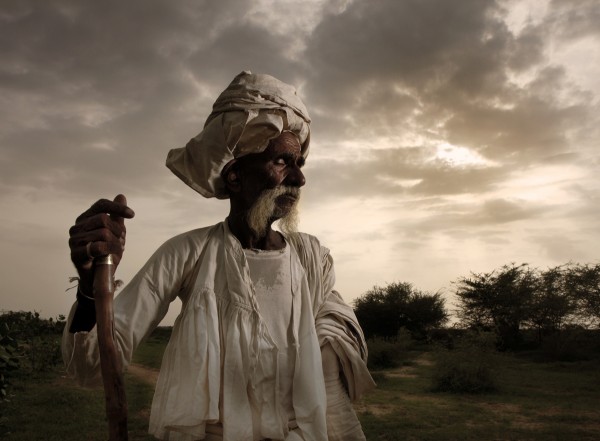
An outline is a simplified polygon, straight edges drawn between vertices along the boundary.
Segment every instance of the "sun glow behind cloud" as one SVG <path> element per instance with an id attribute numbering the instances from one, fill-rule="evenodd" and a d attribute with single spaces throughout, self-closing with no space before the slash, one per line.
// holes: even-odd
<path id="1" fill-rule="evenodd" d="M 471 167 L 491 167 L 497 164 L 493 161 L 488 160 L 475 151 L 467 147 L 453 145 L 447 142 L 443 142 L 436 146 L 436 151 L 432 161 L 440 161 L 452 167 L 460 167 L 464 168 Z"/>

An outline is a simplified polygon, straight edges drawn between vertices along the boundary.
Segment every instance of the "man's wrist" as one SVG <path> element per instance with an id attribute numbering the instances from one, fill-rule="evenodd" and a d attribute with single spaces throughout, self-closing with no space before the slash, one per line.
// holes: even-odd
<path id="1" fill-rule="evenodd" d="M 79 300 L 88 301 L 95 302 L 95 301 L 94 297 L 91 296 L 86 294 L 81 288 L 81 286 L 78 286 L 77 292 L 76 296 L 78 301 Z"/>
<path id="2" fill-rule="evenodd" d="M 79 286 L 76 294 L 77 302 L 77 306 L 69 330 L 72 333 L 81 332 L 83 331 L 88 332 L 96 325 L 95 306 L 95 299 L 83 293 Z"/>

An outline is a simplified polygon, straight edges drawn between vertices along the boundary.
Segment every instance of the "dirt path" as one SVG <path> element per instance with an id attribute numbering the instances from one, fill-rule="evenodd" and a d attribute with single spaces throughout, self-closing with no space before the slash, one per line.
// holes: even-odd
<path id="1" fill-rule="evenodd" d="M 131 374 L 141 380 L 149 384 L 155 385 L 158 378 L 159 370 L 148 368 L 144 366 L 139 364 L 131 363 L 128 368 L 127 372 Z"/>

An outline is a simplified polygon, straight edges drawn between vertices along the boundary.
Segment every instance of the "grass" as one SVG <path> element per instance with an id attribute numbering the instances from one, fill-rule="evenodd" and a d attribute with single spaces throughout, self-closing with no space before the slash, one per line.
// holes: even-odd
<path id="1" fill-rule="evenodd" d="M 53 371 L 27 377 L 21 376 L 13 380 L 13 384 L 11 402 L 2 403 L 0 426 L 0 439 L 14 441 L 32 441 L 36 440 L 57 441 L 73 440 L 82 441 L 106 441 L 108 434 L 105 417 L 104 398 L 102 389 L 83 389 L 75 385 L 73 381 L 64 377 L 60 368 Z M 154 440 L 147 433 L 149 409 L 153 393 L 153 387 L 127 375 L 126 382 L 129 416 L 128 424 L 130 433 L 129 439 L 133 441 Z"/>
<path id="2" fill-rule="evenodd" d="M 153 369 L 160 369 L 164 350 L 171 334 L 171 327 L 159 327 L 147 338 L 145 342 L 138 347 L 133 357 L 133 362 L 140 364 Z"/>
<path id="3" fill-rule="evenodd" d="M 569 362 L 535 362 L 533 356 L 497 355 L 494 360 L 497 382 L 496 392 L 481 394 L 457 394 L 433 392 L 436 356 L 431 352 L 419 350 L 404 353 L 402 367 L 373 372 L 379 388 L 357 403 L 356 409 L 369 441 L 417 440 L 422 441 L 501 441 L 506 440 L 583 441 L 600 439 L 600 360 Z M 0 404 L 0 439 L 12 441 L 51 440 L 104 441 L 107 437 L 102 390 L 81 390 L 58 369 L 50 373 L 18 377 L 13 383 L 11 402 Z M 130 440 L 152 440 L 146 433 L 153 388 L 128 374 L 126 381 L 128 391 Z M 167 334 L 150 337 L 136 354 L 136 361 L 154 368 L 159 365 Z"/>
<path id="4" fill-rule="evenodd" d="M 408 368 L 377 373 L 379 388 L 359 403 L 359 415 L 368 440 L 442 440 L 446 441 L 493 440 L 600 440 L 600 363 L 596 361 L 569 363 L 536 363 L 514 356 L 498 356 L 496 366 L 498 377 L 498 387 L 496 392 L 488 394 L 454 394 L 433 392 L 431 379 L 435 368 L 428 362 L 432 359 L 429 353 L 419 356 L 420 362 Z"/>

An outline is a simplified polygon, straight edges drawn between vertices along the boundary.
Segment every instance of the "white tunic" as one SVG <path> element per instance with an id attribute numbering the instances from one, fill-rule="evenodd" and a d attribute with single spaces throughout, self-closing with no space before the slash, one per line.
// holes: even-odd
<path id="1" fill-rule="evenodd" d="M 171 302 L 179 295 L 183 304 L 165 352 L 150 415 L 150 433 L 160 439 L 189 441 L 204 438 L 207 424 L 223 424 L 223 438 L 229 441 L 249 441 L 264 438 L 284 440 L 288 434 L 288 415 L 280 410 L 281 395 L 276 380 L 279 374 L 277 347 L 268 336 L 267 326 L 260 315 L 256 297 L 253 293 L 249 267 L 241 245 L 228 229 L 226 221 L 214 226 L 196 230 L 174 237 L 161 246 L 140 271 L 115 299 L 114 310 L 116 339 L 123 356 L 124 366 L 130 362 L 133 351 L 162 320 Z M 315 237 L 303 234 L 289 235 L 292 302 L 291 324 L 295 363 L 292 382 L 294 415 L 303 439 L 307 441 L 327 441 L 325 387 L 322 371 L 319 342 L 331 342 L 340 360 L 350 396 L 353 400 L 374 385 L 366 368 L 366 344 L 352 310 L 333 289 L 335 279 L 332 260 L 327 249 L 321 246 Z M 100 377 L 96 332 L 70 334 L 68 322 L 63 337 L 63 355 L 69 372 L 85 385 L 98 384 Z"/>
<path id="2" fill-rule="evenodd" d="M 295 420 L 292 401 L 293 381 L 295 361 L 295 348 L 290 344 L 293 340 L 293 330 L 291 326 L 292 308 L 291 269 L 291 258 L 290 247 L 286 244 L 285 248 L 281 250 L 268 251 L 247 249 L 244 250 L 249 267 L 255 295 L 258 303 L 260 316 L 265 322 L 269 334 L 278 350 L 278 373 L 277 384 L 281 400 L 281 406 L 286 412 L 290 421 Z"/>

